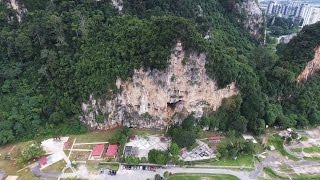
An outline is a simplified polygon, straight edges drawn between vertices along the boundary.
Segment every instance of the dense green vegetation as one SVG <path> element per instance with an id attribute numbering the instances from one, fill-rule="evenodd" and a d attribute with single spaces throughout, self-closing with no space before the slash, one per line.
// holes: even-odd
<path id="1" fill-rule="evenodd" d="M 193 147 L 192 146 L 196 141 L 196 140 L 199 136 L 199 134 L 201 130 L 195 123 L 195 117 L 194 119 L 193 115 L 189 115 L 182 123 L 181 125 L 177 125 L 171 126 L 169 130 L 168 131 L 168 135 L 173 138 L 171 139 L 181 148 L 185 148 L 183 147 L 189 148 Z"/>
<path id="2" fill-rule="evenodd" d="M 320 146 L 311 146 L 313 147 L 308 147 L 303 149 L 304 152 L 309 153 L 319 153 L 320 151 Z"/>
<path id="3" fill-rule="evenodd" d="M 299 21 L 294 21 L 291 19 L 280 17 L 269 17 L 267 21 L 267 25 L 269 32 L 270 30 L 270 35 L 278 37 L 284 35 L 288 35 L 293 33 L 297 33 L 299 30 Z"/>
<path id="4" fill-rule="evenodd" d="M 241 92 L 239 96 L 224 101 L 218 112 L 214 113 L 208 112 L 201 125 L 228 131 L 233 130 L 240 133 L 250 131 L 259 134 L 264 132 L 265 125 L 277 125 L 283 127 L 315 125 L 320 122 L 320 106 L 318 76 L 303 84 L 297 84 L 295 78 L 300 71 L 313 56 L 313 50 L 319 43 L 319 24 L 305 27 L 291 44 L 278 46 L 278 55 L 264 47 L 257 47 L 257 44 L 242 27 L 241 21 L 243 17 L 235 11 L 235 6 L 240 0 L 223 1 L 219 0 L 204 1 L 198 0 L 140 0 L 124 0 L 124 10 L 120 13 L 106 0 L 96 1 L 54 0 L 50 1 L 26 0 L 24 5 L 28 10 L 19 24 L 14 11 L 7 8 L 4 2 L 0 3 L 0 145 L 24 138 L 28 139 L 43 136 L 85 132 L 86 128 L 79 121 L 80 103 L 87 100 L 90 94 L 103 98 L 111 98 L 116 93 L 115 82 L 116 78 L 129 79 L 135 68 L 165 69 L 171 49 L 179 39 L 187 51 L 207 52 L 206 70 L 210 78 L 217 80 L 219 86 L 223 87 L 232 82 L 236 82 Z M 197 138 L 197 131 L 182 128 L 180 133 L 192 133 L 192 137 Z M 177 137 L 172 137 L 180 147 L 190 145 Z M 204 39 L 204 35 L 211 35 L 209 40 Z M 99 116 L 97 121 L 102 122 L 104 117 Z"/>
<path id="5" fill-rule="evenodd" d="M 109 142 L 112 144 L 119 144 L 118 154 L 120 158 L 122 156 L 125 145 L 127 142 L 128 138 L 131 134 L 131 130 L 127 127 L 122 127 L 124 128 L 117 129 L 115 133 L 109 138 Z"/>
<path id="6" fill-rule="evenodd" d="M 41 157 L 41 156 L 45 154 L 45 152 L 40 143 L 30 143 L 22 150 L 20 155 L 18 156 L 17 161 L 18 164 L 22 165 L 30 160 Z"/>
<path id="7" fill-rule="evenodd" d="M 153 149 L 148 152 L 148 160 L 150 163 L 154 163 L 163 165 L 167 163 L 169 159 L 169 155 L 167 151 L 164 151 Z"/>
<path id="8" fill-rule="evenodd" d="M 227 159 L 230 158 L 235 159 L 239 156 L 248 155 L 252 156 L 253 155 L 256 153 L 256 149 L 254 144 L 250 141 L 246 141 L 243 139 L 236 138 L 235 136 L 229 136 L 228 139 L 224 140 L 218 144 L 217 149 L 218 152 L 220 157 L 218 157 L 223 159 L 223 158 Z"/>

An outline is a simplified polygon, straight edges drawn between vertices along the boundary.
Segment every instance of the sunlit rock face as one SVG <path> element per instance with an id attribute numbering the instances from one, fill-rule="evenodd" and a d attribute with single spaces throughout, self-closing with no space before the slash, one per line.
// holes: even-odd
<path id="1" fill-rule="evenodd" d="M 320 46 L 319 46 L 315 48 L 315 54 L 314 59 L 307 63 L 306 67 L 305 68 L 299 75 L 297 78 L 297 81 L 300 82 L 306 81 L 307 79 L 316 73 L 320 71 Z"/>
<path id="2" fill-rule="evenodd" d="M 27 11 L 27 10 L 24 6 L 23 1 L 19 0 L 21 1 L 17 0 L 4 0 L 2 1 L 7 3 L 7 7 L 12 9 L 15 10 L 16 13 L 15 13 L 19 22 L 20 22 L 22 17 Z M 1 1 L 3 0 L 0 0 Z"/>
<path id="3" fill-rule="evenodd" d="M 118 9 L 119 12 L 121 12 L 123 8 L 123 0 L 112 0 L 112 5 L 117 9 Z"/>
<path id="4" fill-rule="evenodd" d="M 116 83 L 119 92 L 113 100 L 107 100 L 97 99 L 91 96 L 88 102 L 82 104 L 82 109 L 83 113 L 81 120 L 93 128 L 100 129 L 108 129 L 124 125 L 131 127 L 150 128 L 163 128 L 172 123 L 178 122 L 191 113 L 198 118 L 202 116 L 205 111 L 216 111 L 221 104 L 223 99 L 231 97 L 239 93 L 235 83 L 231 83 L 226 87 L 222 89 L 218 89 L 217 83 L 207 76 L 205 66 L 207 56 L 203 53 L 194 53 L 186 54 L 179 42 L 172 51 L 170 58 L 170 63 L 165 71 L 153 70 L 144 71 L 143 69 L 135 70 L 134 74 L 130 81 L 123 81 L 118 79 Z M 103 122 L 100 121 L 103 116 Z"/>
<path id="5" fill-rule="evenodd" d="M 261 41 L 263 36 L 264 24 L 264 22 L 263 13 L 258 4 L 256 0 L 242 0 L 244 1 L 238 4 L 237 3 L 237 8 L 240 14 L 242 14 L 244 17 L 244 25 L 246 29 L 247 29 L 252 37 L 253 38 L 259 41 Z"/>

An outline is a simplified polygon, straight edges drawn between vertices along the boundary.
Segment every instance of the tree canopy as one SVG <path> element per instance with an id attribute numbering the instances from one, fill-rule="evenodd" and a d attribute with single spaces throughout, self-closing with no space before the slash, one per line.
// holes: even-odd
<path id="1" fill-rule="evenodd" d="M 55 134 L 78 133 L 84 132 L 88 129 L 80 123 L 81 103 L 89 98 L 90 94 L 103 98 L 112 98 L 115 92 L 115 82 L 118 77 L 129 79 L 136 68 L 164 69 L 167 65 L 170 52 L 176 42 L 180 40 L 187 51 L 203 52 L 207 54 L 206 72 L 210 78 L 216 80 L 220 88 L 235 81 L 240 90 L 240 95 L 229 100 L 225 100 L 217 113 L 208 113 L 206 121 L 211 128 L 218 127 L 224 130 L 235 130 L 239 132 L 251 131 L 257 134 L 263 133 L 265 125 L 279 125 L 284 127 L 314 125 L 320 122 L 320 112 L 317 76 L 302 85 L 295 84 L 295 77 L 313 56 L 313 50 L 319 43 L 319 23 L 305 27 L 289 44 L 279 46 L 277 54 L 264 47 L 259 47 L 242 25 L 235 11 L 235 3 L 242 2 L 238 0 L 225 1 L 219 0 L 204 1 L 200 0 L 124 0 L 122 12 L 118 12 L 108 0 L 92 0 L 54 0 L 50 1 L 34 0 L 26 0 L 22 2 L 27 10 L 19 22 L 14 10 L 8 8 L 6 2 L 0 1 L 0 144 L 5 144 L 13 141 Z M 173 137 L 179 146 L 190 146 L 193 142 L 186 141 L 187 137 L 193 139 L 198 135 L 193 129 L 178 127 L 177 131 L 182 135 Z"/>

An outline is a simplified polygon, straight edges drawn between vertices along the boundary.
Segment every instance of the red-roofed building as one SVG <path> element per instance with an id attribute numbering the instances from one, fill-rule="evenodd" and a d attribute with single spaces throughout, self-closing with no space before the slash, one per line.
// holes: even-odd
<path id="1" fill-rule="evenodd" d="M 47 157 L 45 156 L 41 156 L 38 161 L 38 163 L 39 163 L 41 167 L 47 164 Z"/>
<path id="2" fill-rule="evenodd" d="M 219 136 L 210 136 L 208 139 L 211 141 L 216 142 L 220 142 L 221 137 Z"/>
<path id="3" fill-rule="evenodd" d="M 101 158 L 105 149 L 105 145 L 103 144 L 96 144 L 93 149 L 92 152 L 91 156 L 94 158 Z"/>
<path id="4" fill-rule="evenodd" d="M 107 157 L 110 158 L 115 158 L 117 155 L 118 145 L 116 144 L 110 144 L 108 147 L 106 154 Z"/>
<path id="5" fill-rule="evenodd" d="M 70 147 L 70 143 L 71 142 L 68 141 L 64 142 L 64 148 Z"/>

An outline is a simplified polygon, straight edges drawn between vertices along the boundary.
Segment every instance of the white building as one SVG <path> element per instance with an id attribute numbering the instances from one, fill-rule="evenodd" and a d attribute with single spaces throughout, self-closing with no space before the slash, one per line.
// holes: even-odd
<path id="1" fill-rule="evenodd" d="M 280 17 L 290 18 L 294 18 L 302 19 L 303 21 L 302 26 L 313 24 L 319 21 L 320 21 L 320 8 L 319 6 L 311 5 L 304 3 L 295 2 L 283 1 L 270 1 L 265 11 L 267 15 L 276 15 Z"/>
<path id="2" fill-rule="evenodd" d="M 308 6 L 304 9 L 304 12 L 302 12 L 302 16 L 300 16 L 304 19 L 302 27 L 303 26 L 313 24 L 319 21 L 320 21 L 320 7 L 316 7 Z"/>

